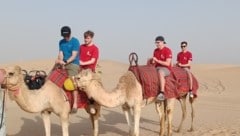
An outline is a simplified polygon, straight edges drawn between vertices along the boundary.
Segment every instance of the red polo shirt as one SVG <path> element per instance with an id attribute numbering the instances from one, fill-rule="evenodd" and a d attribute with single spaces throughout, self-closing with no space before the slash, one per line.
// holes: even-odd
<path id="1" fill-rule="evenodd" d="M 181 63 L 182 64 L 186 64 L 190 61 L 192 61 L 192 53 L 188 51 L 184 52 L 179 52 L 177 56 L 177 62 Z"/>
<path id="2" fill-rule="evenodd" d="M 96 65 L 99 57 L 99 51 L 97 46 L 93 44 L 94 45 L 88 46 L 86 44 L 82 44 L 79 49 L 79 60 L 84 61 L 84 62 L 87 61 L 92 60 L 90 59 L 95 58 L 95 62 L 93 64 L 87 65 L 81 65 L 80 63 L 80 67 L 84 69 L 90 69 L 95 72 Z"/>
<path id="3" fill-rule="evenodd" d="M 156 48 L 154 51 L 153 56 L 157 58 L 158 60 L 165 61 L 169 58 L 171 59 L 172 57 L 172 51 L 167 47 L 163 47 L 162 49 Z M 158 63 L 156 64 L 156 68 L 157 66 L 166 67 L 170 70 L 171 70 L 171 65 L 167 66 L 162 65 Z"/>

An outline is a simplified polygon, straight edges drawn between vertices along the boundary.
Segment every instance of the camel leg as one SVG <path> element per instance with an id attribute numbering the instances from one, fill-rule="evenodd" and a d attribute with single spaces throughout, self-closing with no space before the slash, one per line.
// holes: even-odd
<path id="1" fill-rule="evenodd" d="M 167 106 L 166 113 L 167 111 L 166 115 L 167 113 L 168 125 L 168 136 L 171 136 L 172 134 L 172 125 L 173 113 L 175 102 L 175 98 L 173 98 L 168 100 L 167 101 Z"/>
<path id="2" fill-rule="evenodd" d="M 182 116 L 181 121 L 177 130 L 177 132 L 180 132 L 181 131 L 183 122 L 186 118 L 187 111 L 186 110 L 186 96 L 181 97 L 183 98 L 178 99 L 180 103 L 182 111 Z"/>
<path id="3" fill-rule="evenodd" d="M 124 113 L 127 123 L 129 127 L 129 134 L 132 134 L 132 123 L 133 121 L 131 113 L 130 108 L 127 104 L 123 104 L 125 105 L 122 105 L 122 109 Z"/>
<path id="4" fill-rule="evenodd" d="M 191 113 L 191 127 L 189 131 L 194 131 L 193 123 L 195 115 L 195 112 L 193 103 L 195 99 L 196 98 L 189 98 L 189 100 L 191 107 L 192 112 Z"/>
<path id="5" fill-rule="evenodd" d="M 69 127 L 69 112 L 62 112 L 64 113 L 60 114 L 61 123 L 62 127 L 62 130 L 63 136 L 69 136 L 68 125 Z"/>
<path id="6" fill-rule="evenodd" d="M 100 105 L 99 105 L 96 103 L 94 103 L 94 107 L 96 111 L 96 113 L 95 114 L 91 114 L 89 110 L 89 107 L 88 107 L 84 110 L 88 111 L 86 112 L 89 113 L 90 118 L 93 129 L 93 136 L 98 136 L 99 132 L 99 125 L 97 124 L 99 124 L 98 120 L 100 116 L 100 107 L 101 109 Z"/>
<path id="7" fill-rule="evenodd" d="M 133 109 L 134 121 L 134 127 L 133 136 L 139 136 L 139 127 L 141 112 L 141 104 L 136 104 L 138 105 L 135 105 Z"/>
<path id="8" fill-rule="evenodd" d="M 156 110 L 159 116 L 160 122 L 160 131 L 159 136 L 163 136 L 164 135 L 165 121 L 164 106 L 164 102 L 156 102 L 155 104 Z"/>
<path id="9" fill-rule="evenodd" d="M 41 113 L 44 125 L 45 130 L 45 134 L 46 136 L 50 136 L 51 134 L 50 135 L 51 131 L 50 128 L 51 130 L 50 125 L 51 125 L 50 122 L 50 113 L 52 112 L 46 111 L 42 111 Z"/>

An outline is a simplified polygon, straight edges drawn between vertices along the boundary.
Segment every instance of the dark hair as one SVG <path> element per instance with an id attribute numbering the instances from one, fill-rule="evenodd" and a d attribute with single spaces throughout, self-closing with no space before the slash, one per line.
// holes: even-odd
<path id="1" fill-rule="evenodd" d="M 94 32 L 93 32 L 89 30 L 85 32 L 84 33 L 84 38 L 85 38 L 89 36 L 92 38 L 94 37 Z"/>
<path id="2" fill-rule="evenodd" d="M 164 43 L 165 44 L 166 44 L 165 40 L 163 36 L 157 36 L 155 39 L 155 41 L 163 41 Z"/>
<path id="3" fill-rule="evenodd" d="M 181 45 L 186 44 L 187 45 L 189 44 L 185 41 L 183 41 L 182 40 Z"/>
<path id="4" fill-rule="evenodd" d="M 61 29 L 61 36 L 65 37 L 69 37 L 71 33 L 71 30 L 69 26 L 63 26 Z"/>

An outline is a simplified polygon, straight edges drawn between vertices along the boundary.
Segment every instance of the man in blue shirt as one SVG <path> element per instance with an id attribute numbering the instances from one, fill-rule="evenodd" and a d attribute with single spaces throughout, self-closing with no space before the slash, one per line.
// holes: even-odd
<path id="1" fill-rule="evenodd" d="M 74 75 L 78 74 L 79 66 L 79 49 L 80 43 L 78 39 L 74 37 L 71 37 L 71 30 L 69 26 L 63 26 L 61 29 L 61 35 L 63 38 L 59 43 L 59 52 L 58 57 L 56 61 L 56 63 L 63 65 L 64 65 L 68 73 L 68 76 L 76 76 Z M 77 111 L 77 98 L 78 92 L 79 91 L 75 90 L 73 92 L 73 97 L 74 101 L 71 113 L 76 113 Z"/>

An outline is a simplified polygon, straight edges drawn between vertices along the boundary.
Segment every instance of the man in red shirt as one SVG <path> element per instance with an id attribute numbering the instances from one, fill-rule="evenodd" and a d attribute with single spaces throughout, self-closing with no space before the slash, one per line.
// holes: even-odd
<path id="1" fill-rule="evenodd" d="M 96 67 L 99 56 L 99 50 L 97 46 L 93 43 L 94 32 L 87 30 L 84 34 L 84 44 L 81 45 L 79 49 L 79 57 L 80 69 L 91 69 L 94 73 L 96 68 Z M 92 99 L 89 99 L 90 106 L 89 104 L 90 109 L 90 113 L 95 114 L 96 112 L 96 108 L 95 110 L 94 105 L 95 101 L 91 98 Z"/>
<path id="2" fill-rule="evenodd" d="M 157 97 L 157 101 L 163 101 L 165 99 L 164 95 L 165 81 L 165 77 L 169 75 L 170 75 L 171 68 L 172 56 L 172 52 L 170 48 L 166 47 L 166 43 L 163 36 L 159 36 L 155 38 L 155 43 L 157 47 L 154 51 L 153 54 L 153 59 L 152 57 L 153 62 L 151 63 L 155 63 L 156 68 L 159 74 L 160 84 L 160 92 L 158 96 Z"/>
<path id="3" fill-rule="evenodd" d="M 178 53 L 177 58 L 177 66 L 178 66 L 186 70 L 189 78 L 189 84 L 190 86 L 189 95 L 192 99 L 194 96 L 192 92 L 192 76 L 190 70 L 192 59 L 192 54 L 191 52 L 187 50 L 187 45 L 189 44 L 185 41 L 181 42 L 181 47 L 182 51 Z"/>
<path id="4" fill-rule="evenodd" d="M 91 69 L 94 73 L 96 68 L 96 67 L 99 56 L 99 52 L 98 48 L 93 42 L 94 32 L 90 31 L 86 31 L 84 34 L 84 41 L 85 43 L 80 46 L 79 52 L 80 68 L 83 69 Z"/>

